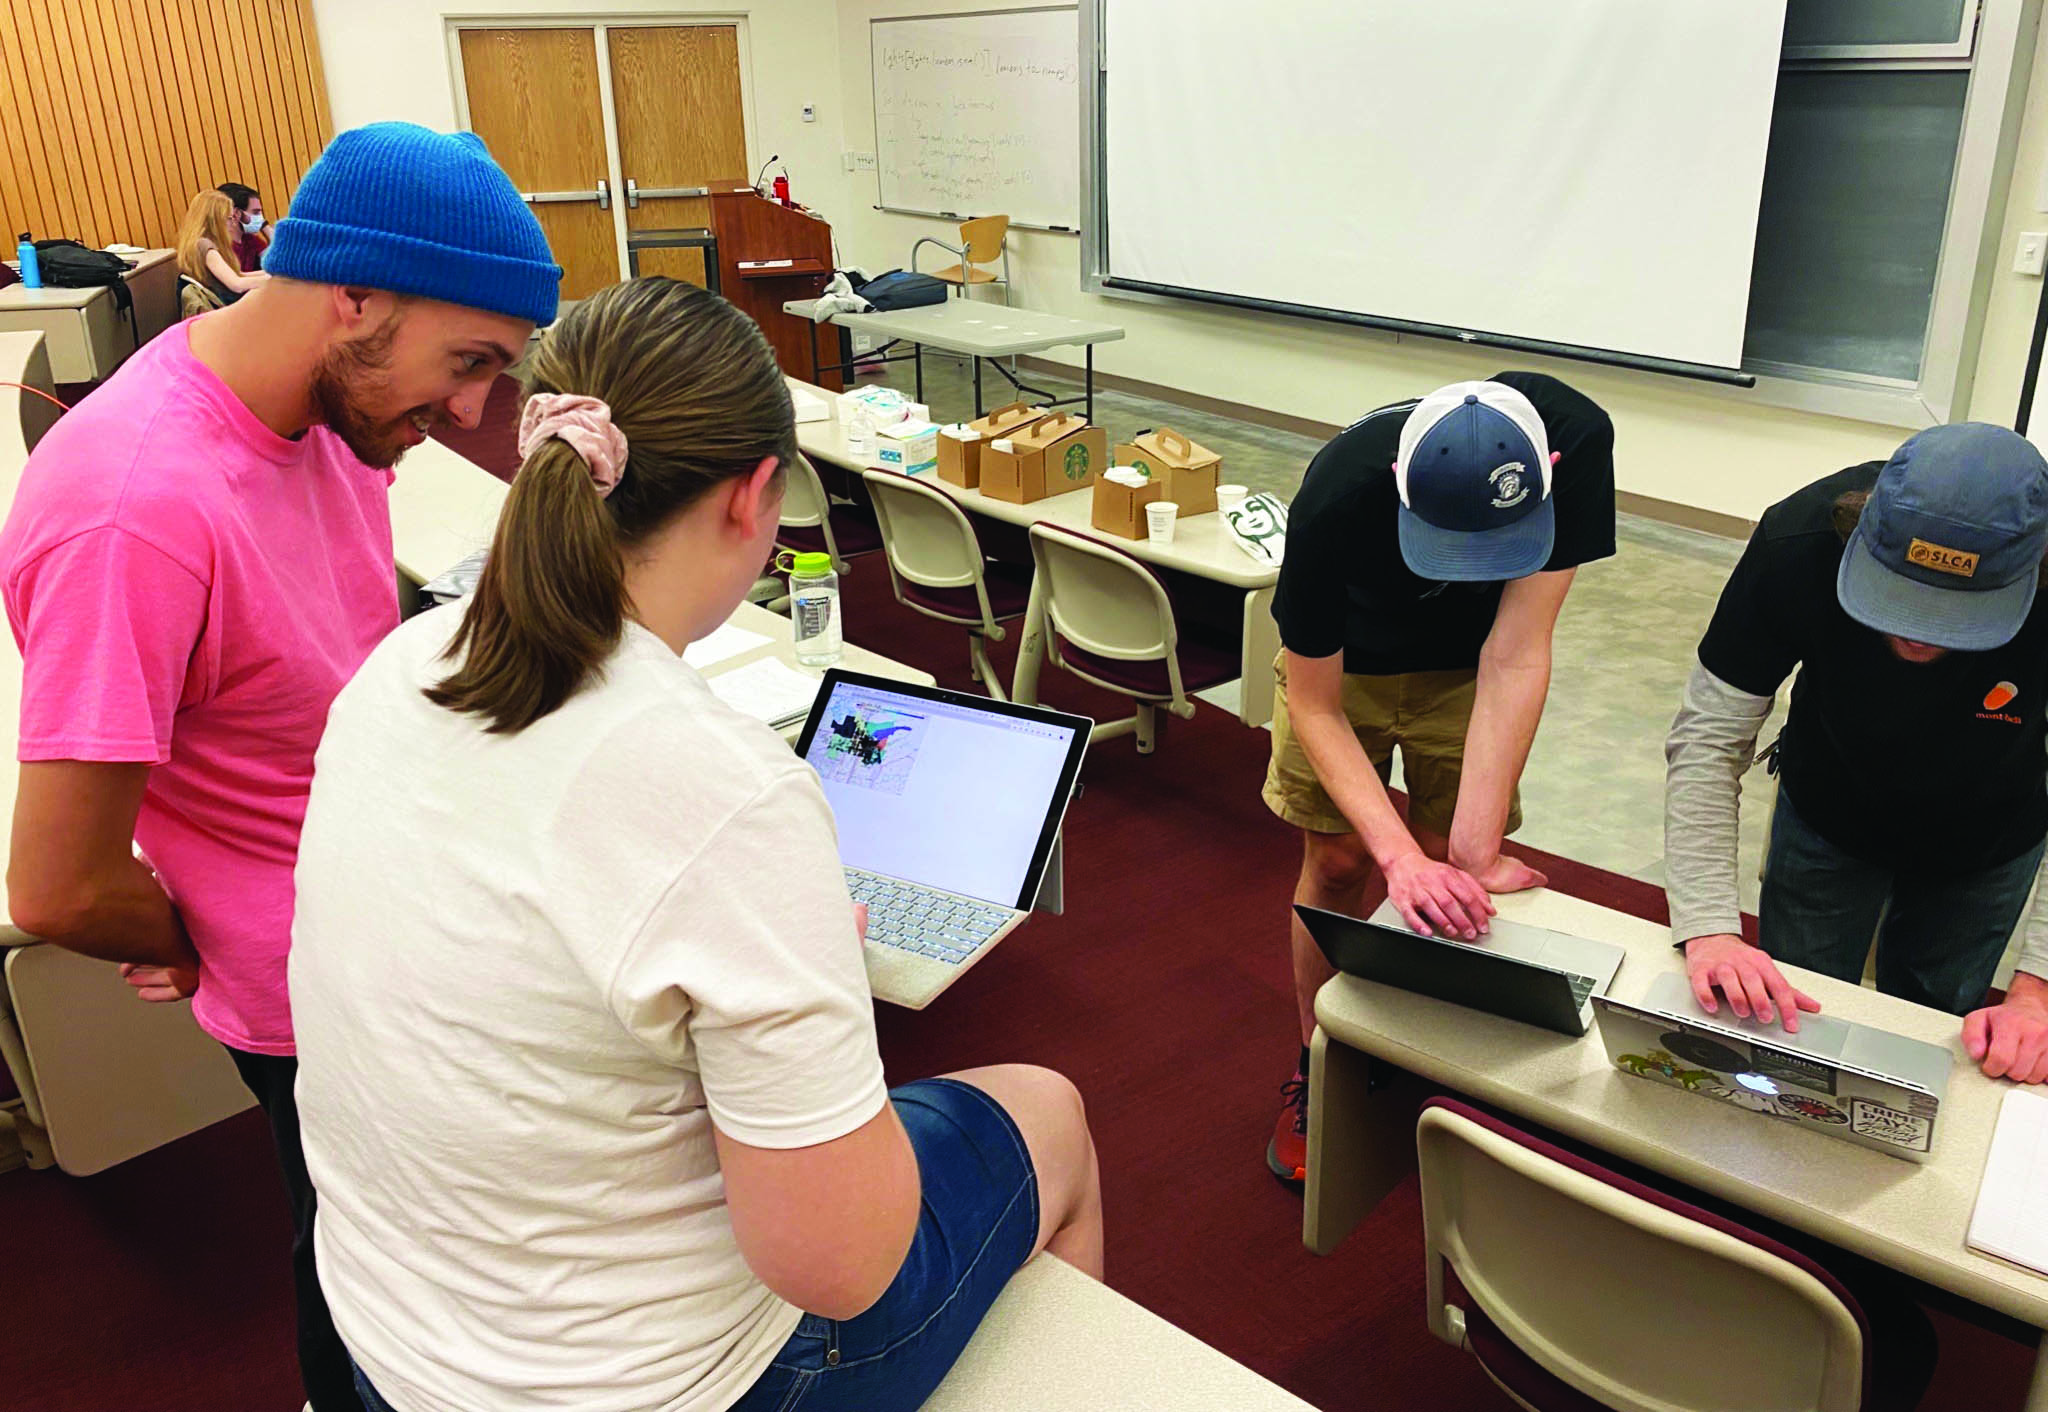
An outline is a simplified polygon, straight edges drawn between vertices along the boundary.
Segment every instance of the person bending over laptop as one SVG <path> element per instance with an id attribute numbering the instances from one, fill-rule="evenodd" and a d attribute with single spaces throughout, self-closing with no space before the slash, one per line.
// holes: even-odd
<path id="1" fill-rule="evenodd" d="M 1738 1016 L 1778 1017 L 1789 1031 L 1818 1004 L 1788 983 L 1774 962 L 1785 961 L 1846 980 L 1859 979 L 1875 935 L 1880 990 L 1963 1015 L 1965 1046 L 1987 1075 L 2034 1083 L 2048 1079 L 2048 899 L 2036 906 L 2005 1001 L 1983 1008 L 1988 986 L 2042 866 L 2048 816 L 2048 616 L 2036 593 L 2048 544 L 2048 462 L 2012 430 L 1968 423 L 1934 427 L 1911 438 L 1887 461 L 1848 468 L 1803 488 L 1767 510 L 1719 599 L 1667 742 L 1666 843 L 1671 921 L 1699 1004 L 1715 1012 L 1718 992 Z M 1740 938 L 1736 859 L 1740 783 L 1780 684 L 1797 669 L 1788 719 L 1767 755 L 1780 781 L 1759 909 L 1760 947 Z"/>
<path id="2" fill-rule="evenodd" d="M 1102 1238 L 1097 1166 L 1079 1095 L 1060 1075 L 1019 1065 L 978 1069 L 885 1091 L 859 931 L 818 777 L 766 726 L 721 703 L 679 654 L 730 616 L 768 560 L 795 438 L 789 393 L 759 328 L 715 294 L 662 277 L 617 284 L 576 305 L 535 353 L 513 481 L 479 585 L 465 607 L 424 613 L 386 638 L 336 700 L 318 756 L 300 851 L 291 981 L 306 1159 L 320 1194 L 319 1271 L 371 1408 L 700 1412 L 916 1408 L 941 1379 L 1013 1271 L 1041 1248 L 1099 1276 Z"/>
<path id="3" fill-rule="evenodd" d="M 1290 511 L 1289 544 L 1273 603 L 1282 643 L 1265 801 L 1305 837 L 1295 902 L 1361 917 L 1377 905 L 1381 886 L 1413 930 L 1471 940 L 1487 929 L 1491 894 L 1542 886 L 1543 875 L 1500 852 L 1501 840 L 1520 823 L 1515 791 L 1547 697 L 1552 631 L 1578 565 L 1614 554 L 1613 424 L 1586 396 L 1548 375 L 1505 371 L 1489 382 L 1460 383 L 1369 413 L 1317 453 Z M 1291 943 L 1302 1052 L 1267 1154 L 1268 1166 L 1284 1180 L 1300 1180 L 1305 1166 L 1307 1051 L 1315 994 L 1333 972 L 1297 917 Z M 1398 745 L 1411 804 L 1405 826 L 1385 790 Z"/>

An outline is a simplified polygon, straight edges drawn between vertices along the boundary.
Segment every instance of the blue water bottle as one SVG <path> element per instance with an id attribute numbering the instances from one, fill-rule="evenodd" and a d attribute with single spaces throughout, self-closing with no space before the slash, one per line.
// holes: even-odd
<path id="1" fill-rule="evenodd" d="M 18 252 L 21 281 L 26 288 L 35 289 L 42 287 L 37 251 L 29 233 L 24 231 L 19 237 Z"/>

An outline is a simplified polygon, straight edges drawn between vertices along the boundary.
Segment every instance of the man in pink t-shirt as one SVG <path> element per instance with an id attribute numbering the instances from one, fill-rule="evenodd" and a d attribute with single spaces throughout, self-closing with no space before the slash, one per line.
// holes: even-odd
<path id="1" fill-rule="evenodd" d="M 339 135 L 307 174 L 267 257 L 273 281 L 228 309 L 168 330 L 52 429 L 30 457 L 0 540 L 0 593 L 23 658 L 19 789 L 7 882 L 11 921 L 44 941 L 117 963 L 146 1000 L 192 998 L 196 1022 L 226 1046 L 270 1118 L 294 1207 L 301 1371 L 318 1412 L 358 1408 L 349 1361 L 327 1318 L 312 1264 L 313 1195 L 299 1150 L 286 970 L 297 846 L 316 750 L 332 698 L 398 617 L 388 502 L 391 467 L 438 422 L 474 427 L 491 382 L 555 310 L 560 276 L 537 222 L 476 137 L 380 123 Z"/>

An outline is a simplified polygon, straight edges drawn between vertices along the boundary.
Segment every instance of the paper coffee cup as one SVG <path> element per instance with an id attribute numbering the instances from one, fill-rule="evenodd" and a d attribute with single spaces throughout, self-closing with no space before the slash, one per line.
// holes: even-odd
<path id="1" fill-rule="evenodd" d="M 1145 506 L 1147 521 L 1148 538 L 1155 543 L 1171 543 L 1174 538 L 1175 525 L 1179 507 L 1175 502 L 1155 501 Z"/>
<path id="2" fill-rule="evenodd" d="M 1216 487 L 1216 494 L 1219 510 L 1227 511 L 1243 504 L 1249 493 L 1248 487 L 1236 484 L 1224 484 Z"/>

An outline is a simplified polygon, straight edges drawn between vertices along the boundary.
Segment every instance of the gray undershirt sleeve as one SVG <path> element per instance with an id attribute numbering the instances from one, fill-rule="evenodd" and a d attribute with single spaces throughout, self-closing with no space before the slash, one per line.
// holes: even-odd
<path id="1" fill-rule="evenodd" d="M 1758 737 L 1775 699 L 1740 691 L 1695 662 L 1666 744 L 1665 848 L 1666 888 L 1675 943 L 1701 936 L 1740 932 L 1740 894 L 1738 881 L 1739 804 L 1742 777 L 1753 761 Z M 2038 906 L 2036 920 L 2048 927 Z"/>
<path id="2" fill-rule="evenodd" d="M 2015 962 L 2015 970 L 2029 974 L 2039 979 L 2048 980 L 2048 854 L 2044 858 L 2036 879 L 2034 897 L 2024 922 L 2022 941 Z"/>

